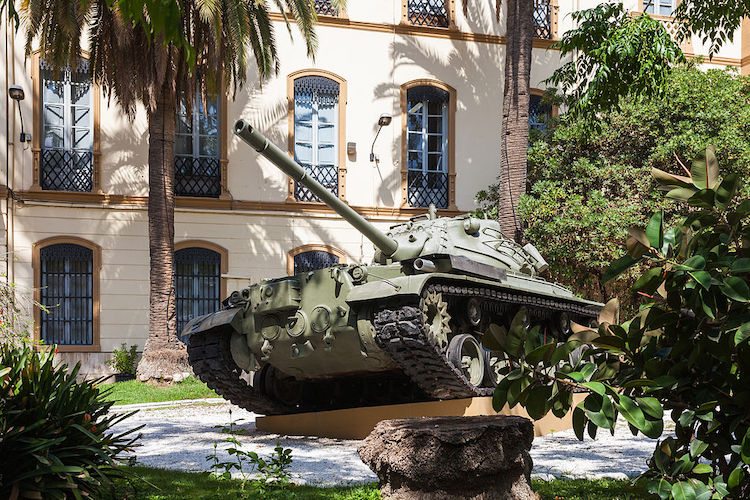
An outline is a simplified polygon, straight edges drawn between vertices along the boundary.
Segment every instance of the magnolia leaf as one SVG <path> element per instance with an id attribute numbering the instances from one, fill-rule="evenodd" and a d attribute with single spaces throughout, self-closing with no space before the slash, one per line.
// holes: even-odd
<path id="1" fill-rule="evenodd" d="M 637 257 L 634 257 L 629 253 L 612 262 L 602 275 L 602 282 L 606 283 L 616 277 L 629 268 L 638 262 L 643 254 Z"/>
<path id="2" fill-rule="evenodd" d="M 719 287 L 723 294 L 733 300 L 740 302 L 750 302 L 750 289 L 745 281 L 741 278 L 735 276 L 731 276 L 724 279 L 723 283 Z"/>
<path id="3" fill-rule="evenodd" d="M 742 461 L 746 464 L 750 464 L 750 429 L 748 429 L 742 441 L 741 445 L 741 449 L 740 453 Z"/>
<path id="4" fill-rule="evenodd" d="M 706 261 L 704 257 L 700 255 L 695 255 L 684 261 L 681 265 L 675 266 L 674 269 L 679 270 L 686 270 L 688 271 L 701 270 L 705 269 Z"/>
<path id="5" fill-rule="evenodd" d="M 688 203 L 692 206 L 696 206 L 708 209 L 712 209 L 715 201 L 715 192 L 710 189 L 705 189 L 696 193 L 688 199 Z"/>
<path id="6" fill-rule="evenodd" d="M 699 439 L 694 439 L 690 442 L 689 449 L 690 454 L 694 459 L 700 457 L 703 452 L 708 448 L 708 443 L 703 442 Z"/>
<path id="7" fill-rule="evenodd" d="M 624 395 L 620 395 L 620 401 L 617 406 L 624 418 L 631 424 L 642 431 L 646 428 L 646 420 L 642 410 L 640 409 L 632 399 Z"/>
<path id="8" fill-rule="evenodd" d="M 491 323 L 488 328 L 487 332 L 482 336 L 482 345 L 487 349 L 491 351 L 504 351 L 504 344 L 507 337 L 507 331 L 504 326 L 498 325 L 494 323 Z"/>
<path id="9" fill-rule="evenodd" d="M 660 186 L 673 186 L 687 188 L 691 188 L 693 185 L 692 181 L 689 177 L 676 175 L 651 167 L 652 175 Z"/>
<path id="10" fill-rule="evenodd" d="M 619 323 L 619 299 L 613 298 L 608 301 L 601 310 L 598 317 L 598 321 L 600 324 L 604 323 L 611 324 L 615 324 Z"/>
<path id="11" fill-rule="evenodd" d="M 586 417 L 581 402 L 574 410 L 572 415 L 572 419 L 573 427 L 576 437 L 582 442 L 584 438 L 584 430 L 586 422 Z"/>
<path id="12" fill-rule="evenodd" d="M 738 345 L 746 341 L 750 336 L 750 322 L 745 322 L 747 323 L 742 324 L 735 334 L 734 339 L 734 345 Z"/>
<path id="13" fill-rule="evenodd" d="M 492 402 L 493 408 L 496 412 L 500 412 L 507 403 L 507 395 L 508 389 L 512 381 L 507 378 L 503 378 L 498 384 L 495 389 L 493 393 Z"/>
<path id="14" fill-rule="evenodd" d="M 640 243 L 647 248 L 651 247 L 649 239 L 645 231 L 638 227 L 633 226 L 628 229 L 628 235 L 636 240 Z"/>
<path id="15" fill-rule="evenodd" d="M 733 470 L 730 475 L 728 479 L 727 485 L 730 490 L 737 488 L 741 482 L 744 476 L 744 471 L 742 467 L 743 466 L 739 466 Z"/>
<path id="16" fill-rule="evenodd" d="M 580 384 L 580 385 L 604 397 L 606 393 L 606 388 L 603 383 L 597 382 L 584 382 Z"/>
<path id="17" fill-rule="evenodd" d="M 546 386 L 536 386 L 530 389 L 527 396 L 525 408 L 530 417 L 534 420 L 538 420 L 545 416 L 549 410 L 549 406 L 547 405 L 547 401 L 551 394 L 552 386 Z"/>
<path id="18" fill-rule="evenodd" d="M 659 419 L 663 418 L 663 409 L 661 405 L 657 399 L 653 397 L 641 397 L 636 399 L 637 403 L 644 413 L 652 417 Z"/>
<path id="19" fill-rule="evenodd" d="M 739 182 L 739 177 L 735 174 L 729 174 L 724 179 L 716 190 L 715 201 L 717 208 L 724 210 L 728 207 L 729 203 L 736 193 Z"/>
<path id="20" fill-rule="evenodd" d="M 675 188 L 667 193 L 666 196 L 667 198 L 676 200 L 681 201 L 687 201 L 697 192 L 693 189 L 681 188 Z"/>
<path id="21" fill-rule="evenodd" d="M 715 188 L 719 174 L 719 168 L 715 153 L 715 148 L 709 146 L 705 151 L 701 152 L 695 160 L 693 160 L 690 171 L 693 184 L 698 188 L 702 190 Z"/>
<path id="22" fill-rule="evenodd" d="M 645 425 L 642 433 L 646 436 L 652 439 L 656 439 L 660 437 L 663 433 L 664 427 L 664 423 L 663 419 L 648 419 L 648 417 L 645 421 Z"/>
<path id="23" fill-rule="evenodd" d="M 523 306 L 515 315 L 511 323 L 510 329 L 506 338 L 505 347 L 506 347 L 505 351 L 512 356 L 518 356 L 522 350 L 527 336 L 528 330 L 527 330 L 529 322 L 527 309 Z"/>
<path id="24" fill-rule="evenodd" d="M 711 287 L 711 275 L 706 271 L 698 271 L 696 272 L 689 272 L 690 276 L 704 288 L 707 290 Z"/>
<path id="25" fill-rule="evenodd" d="M 742 274 L 750 272 L 750 258 L 739 258 L 732 263 L 731 268 L 731 274 Z"/>
<path id="26" fill-rule="evenodd" d="M 633 286 L 632 289 L 635 293 L 639 291 L 648 294 L 653 294 L 656 290 L 662 284 L 664 276 L 663 268 L 657 267 L 649 270 L 640 277 Z"/>
<path id="27" fill-rule="evenodd" d="M 663 217 L 663 211 L 657 211 L 651 218 L 645 230 L 650 246 L 654 248 L 661 249 L 663 245 L 664 240 Z"/>
<path id="28" fill-rule="evenodd" d="M 674 500 L 695 500 L 695 492 L 692 486 L 688 482 L 684 481 L 680 481 L 672 485 L 671 494 Z"/>

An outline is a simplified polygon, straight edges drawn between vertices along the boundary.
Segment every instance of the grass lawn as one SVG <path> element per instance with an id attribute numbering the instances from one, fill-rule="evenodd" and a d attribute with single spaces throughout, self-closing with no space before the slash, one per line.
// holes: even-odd
<path id="1" fill-rule="evenodd" d="M 119 499 L 138 500 L 170 500 L 247 499 L 376 500 L 380 498 L 377 483 L 351 487 L 333 487 L 321 488 L 309 486 L 295 486 L 284 489 L 272 488 L 265 491 L 259 491 L 257 482 L 248 482 L 243 489 L 241 480 L 219 480 L 206 473 L 194 473 L 171 471 L 142 467 L 126 467 L 125 469 L 140 478 L 127 481 L 119 480 L 109 500 Z M 533 480 L 533 488 L 545 500 L 624 500 L 650 498 L 646 493 L 632 488 L 627 481 L 606 479 L 600 480 L 557 480 L 549 482 Z"/>
<path id="2" fill-rule="evenodd" d="M 105 399 L 115 401 L 115 405 L 124 404 L 158 402 L 189 399 L 212 398 L 219 396 L 198 379 L 189 376 L 184 381 L 170 385 L 156 385 L 148 383 L 144 383 L 134 380 L 116 383 L 102 384 L 98 387 L 105 390 L 110 389 Z"/>

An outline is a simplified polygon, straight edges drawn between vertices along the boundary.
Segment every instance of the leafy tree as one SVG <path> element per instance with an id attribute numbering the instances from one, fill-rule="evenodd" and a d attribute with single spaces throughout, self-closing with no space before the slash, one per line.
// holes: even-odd
<path id="1" fill-rule="evenodd" d="M 577 116 L 587 114 L 593 116 L 618 106 L 622 97 L 631 96 L 661 96 L 664 90 L 664 83 L 674 65 L 685 61 L 682 51 L 660 22 L 644 13 L 633 18 L 620 3 L 604 3 L 593 8 L 572 13 L 571 17 L 577 27 L 566 32 L 554 47 L 560 50 L 561 57 L 574 56 L 553 73 L 546 83 L 556 86 L 563 94 L 563 102 L 567 105 L 569 113 Z M 588 124 L 596 127 L 597 120 L 588 120 Z"/>
<path id="2" fill-rule="evenodd" d="M 21 11 L 26 29 L 27 54 L 31 52 L 33 40 L 38 40 L 45 60 L 57 69 L 76 64 L 79 55 L 83 34 L 87 33 L 93 79 L 116 101 L 129 117 L 134 117 L 138 103 L 146 107 L 149 136 L 149 199 L 148 204 L 150 267 L 149 335 L 138 370 L 140 376 L 155 377 L 180 371 L 187 363 L 185 350 L 177 338 L 173 279 L 174 261 L 174 140 L 177 101 L 182 98 L 190 111 L 195 95 L 219 92 L 222 79 L 235 93 L 246 82 L 250 57 L 254 56 L 259 77 L 265 78 L 277 71 L 279 62 L 267 0 L 188 1 L 180 4 L 180 16 L 175 18 L 171 9 L 161 10 L 161 2 L 146 1 L 146 11 L 138 11 L 138 0 L 127 9 L 103 0 L 31 0 L 23 3 Z M 314 24 L 316 17 L 312 0 L 273 0 L 272 4 L 292 14 L 307 46 L 308 54 L 312 55 L 316 47 Z M 131 18 L 137 11 L 140 17 Z"/>
<path id="3" fill-rule="evenodd" d="M 689 206 L 671 227 L 661 211 L 654 214 L 644 229 L 631 228 L 627 254 L 614 263 L 608 274 L 613 275 L 641 262 L 645 269 L 631 290 L 643 298 L 638 314 L 622 324 L 618 321 L 616 301 L 611 301 L 601 312 L 597 329 L 572 324 L 574 333 L 564 342 L 540 343 L 539 326 L 527 331 L 524 309 L 518 311 L 509 331 L 492 327 L 493 337 L 484 343 L 489 349 L 505 351 L 510 360 L 494 395 L 493 406 L 498 410 L 507 404 L 521 404 L 535 420 L 551 411 L 559 417 L 571 411 L 575 435 L 583 441 L 585 431 L 594 438 L 598 429 L 613 430 L 619 416 L 626 420 L 634 436 L 640 433 L 652 438 L 662 437 L 665 410 L 675 424 L 674 434 L 659 441 L 640 481 L 654 494 L 678 499 L 747 498 L 750 494 L 750 377 L 750 250 L 750 199 L 735 200 L 740 176 L 730 172 L 722 180 L 712 148 L 696 158 L 686 175 L 675 175 L 653 168 L 653 175 L 669 197 Z M 572 409 L 572 392 L 584 393 L 585 399 Z"/>
<path id="4" fill-rule="evenodd" d="M 732 41 L 736 32 L 740 27 L 744 18 L 750 17 L 750 0 L 682 0 L 678 4 L 675 14 L 676 20 L 682 24 L 681 35 L 687 38 L 693 31 L 702 37 L 704 43 L 710 42 L 709 51 L 711 55 L 715 54 L 726 41 Z"/>
<path id="5" fill-rule="evenodd" d="M 709 144 L 716 144 L 725 171 L 745 176 L 750 172 L 750 79 L 739 76 L 732 70 L 701 71 L 691 66 L 678 67 L 668 76 L 663 96 L 631 97 L 622 101 L 620 109 L 602 113 L 595 118 L 601 125 L 596 130 L 580 119 L 565 115 L 529 148 L 529 193 L 520 199 L 519 213 L 526 225 L 525 237 L 537 247 L 549 262 L 552 278 L 567 284 L 585 296 L 602 300 L 615 295 L 619 296 L 633 284 L 633 277 L 604 283 L 602 275 L 609 263 L 615 259 L 631 225 L 645 225 L 654 211 L 664 210 L 667 216 L 674 215 L 680 206 L 659 196 L 648 173 L 652 167 L 676 173 L 685 173 L 677 158 L 684 163 Z M 482 208 L 493 217 L 498 185 L 477 196 Z M 634 301 L 628 298 L 622 305 L 627 308 Z"/>

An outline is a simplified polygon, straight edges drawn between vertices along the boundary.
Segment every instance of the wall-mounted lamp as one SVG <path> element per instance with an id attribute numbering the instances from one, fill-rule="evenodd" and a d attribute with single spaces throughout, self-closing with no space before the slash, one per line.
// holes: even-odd
<path id="1" fill-rule="evenodd" d="M 390 125 L 392 118 L 391 114 L 383 113 L 379 118 L 378 123 L 379 127 L 371 147 L 370 160 L 372 162 L 376 162 L 379 158 L 375 155 L 374 150 L 374 146 L 378 136 L 382 128 L 382 127 Z"/>
<path id="2" fill-rule="evenodd" d="M 22 110 L 20 105 L 20 101 L 24 100 L 25 96 L 24 90 L 21 86 L 17 85 L 11 85 L 8 90 L 10 98 L 17 102 L 18 104 L 19 113 L 21 126 L 20 138 L 20 142 L 31 142 L 31 135 L 24 132 L 24 127 L 23 123 Z"/>

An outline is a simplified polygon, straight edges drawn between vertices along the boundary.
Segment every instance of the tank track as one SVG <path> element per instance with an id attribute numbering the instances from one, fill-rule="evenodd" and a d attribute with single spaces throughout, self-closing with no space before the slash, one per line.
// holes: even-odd
<path id="1" fill-rule="evenodd" d="M 378 346 L 389 354 L 394 361 L 412 381 L 430 397 L 437 399 L 456 399 L 491 395 L 494 389 L 474 387 L 466 378 L 461 371 L 450 363 L 440 348 L 427 339 L 420 304 L 412 305 L 404 304 L 380 309 L 374 313 L 375 339 Z M 510 306 L 527 307 L 532 317 L 546 317 L 558 311 L 565 311 L 578 316 L 595 317 L 596 313 L 586 306 L 567 301 L 504 291 L 488 288 L 472 288 L 443 284 L 434 284 L 426 287 L 422 294 L 421 301 L 431 292 L 438 292 L 450 301 L 460 298 L 464 299 L 474 297 L 483 299 L 487 307 L 496 311 Z"/>
<path id="2" fill-rule="evenodd" d="M 249 385 L 240 377 L 241 372 L 232 359 L 229 346 L 230 336 L 221 334 L 208 336 L 204 333 L 192 335 L 188 348 L 189 361 L 196 376 L 219 395 L 236 405 L 253 412 L 266 415 L 294 413 L 296 409 L 281 404 Z"/>

